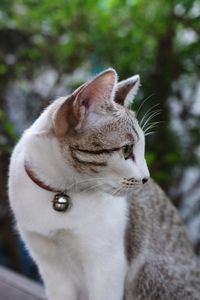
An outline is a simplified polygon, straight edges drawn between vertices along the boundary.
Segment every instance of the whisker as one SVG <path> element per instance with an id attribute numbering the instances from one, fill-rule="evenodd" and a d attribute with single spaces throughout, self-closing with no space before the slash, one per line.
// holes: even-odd
<path id="1" fill-rule="evenodd" d="M 146 123 L 147 125 L 149 121 L 150 123 L 150 119 L 151 120 L 161 113 L 161 111 L 163 110 L 159 109 L 153 112 L 152 113 L 146 120 L 144 123 L 144 125 L 143 123 L 141 128 L 143 129 L 141 130 L 144 130 Z"/>
<path id="2" fill-rule="evenodd" d="M 156 112 L 160 110 L 161 109 L 158 109 L 154 110 L 150 110 L 145 114 L 143 118 L 140 126 L 142 126 L 143 127 L 145 122 L 146 122 L 147 119 L 148 121 L 149 117 L 151 117 L 154 113 L 158 113 Z M 146 116 L 146 120 L 145 118 Z"/>
<path id="3" fill-rule="evenodd" d="M 152 122 L 151 124 L 148 124 L 150 125 L 146 127 L 144 131 L 145 134 L 149 129 L 156 127 L 158 124 L 163 123 L 160 121 L 156 122 Z"/>
<path id="4" fill-rule="evenodd" d="M 118 191 L 119 193 L 121 189 L 122 189 L 120 185 L 116 190 L 115 188 L 115 190 L 112 194 L 113 196 L 117 195 Z"/>
<path id="5" fill-rule="evenodd" d="M 87 192 L 95 188 L 100 187 L 105 184 L 104 182 L 102 183 L 100 183 L 92 186 L 83 190 L 83 192 Z"/>
<path id="6" fill-rule="evenodd" d="M 156 94 L 154 93 L 152 93 L 152 94 L 148 96 L 148 97 L 143 100 L 138 109 L 136 112 L 136 118 L 138 116 L 141 109 L 147 101 L 148 100 L 154 95 Z"/>
<path id="7" fill-rule="evenodd" d="M 159 103 L 156 104 L 152 106 L 152 107 L 148 109 L 146 113 L 144 115 L 139 123 L 140 123 L 140 126 L 142 126 L 143 122 L 144 122 L 146 117 L 148 117 L 148 115 L 152 113 L 152 110 L 156 107 L 160 105 Z"/>
<path id="8" fill-rule="evenodd" d="M 156 125 L 149 127 L 147 131 L 145 131 L 144 133 L 145 137 L 150 131 L 148 131 L 149 130 L 156 129 Z"/>
<path id="9" fill-rule="evenodd" d="M 155 133 L 155 131 L 152 131 L 147 133 L 146 132 L 145 137 L 151 135 Z"/>
<path id="10" fill-rule="evenodd" d="M 150 123 L 151 125 L 150 121 L 156 117 L 156 116 L 160 114 L 160 112 L 157 112 L 155 113 L 148 118 L 144 124 L 142 128 L 143 132 L 144 131 L 146 130 L 145 126 L 146 128 Z"/>
<path id="11" fill-rule="evenodd" d="M 149 129 L 150 129 L 155 127 L 159 125 L 158 124 L 164 123 L 164 121 L 159 121 L 157 122 L 153 122 L 148 124 L 150 125 L 146 127 L 144 131 L 145 134 Z"/>
<path id="12" fill-rule="evenodd" d="M 90 181 L 101 180 L 105 180 L 105 178 L 101 177 L 96 177 L 94 178 L 90 178 L 76 182 L 70 185 L 69 188 L 70 188 L 74 185 L 84 183 Z"/>

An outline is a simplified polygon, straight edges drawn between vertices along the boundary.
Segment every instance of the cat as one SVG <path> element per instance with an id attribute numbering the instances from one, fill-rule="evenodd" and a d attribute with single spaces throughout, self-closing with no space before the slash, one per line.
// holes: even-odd
<path id="1" fill-rule="evenodd" d="M 17 227 L 30 253 L 37 264 L 46 289 L 48 300 L 200 300 L 200 277 L 199 264 L 185 233 L 185 229 L 175 209 L 158 185 L 150 177 L 144 155 L 145 151 L 145 138 L 136 118 L 136 114 L 129 109 L 140 85 L 140 76 L 136 75 L 118 83 L 116 70 L 109 68 L 84 84 L 67 97 L 59 98 L 49 105 L 30 128 L 26 130 L 14 150 L 11 159 L 9 173 L 9 194 L 10 204 L 15 216 Z"/>

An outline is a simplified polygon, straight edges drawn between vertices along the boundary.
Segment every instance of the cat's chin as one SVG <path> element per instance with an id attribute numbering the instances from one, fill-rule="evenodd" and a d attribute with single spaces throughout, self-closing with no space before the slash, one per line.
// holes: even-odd
<path id="1" fill-rule="evenodd" d="M 106 190 L 107 193 L 117 197 L 128 197 L 132 195 L 136 192 L 136 193 L 140 191 L 142 187 L 142 184 L 138 184 L 134 186 L 133 186 L 130 188 L 119 187 L 115 188 L 111 188 Z"/>
<path id="2" fill-rule="evenodd" d="M 138 183 L 133 186 L 127 188 L 127 187 L 117 185 L 117 186 L 112 185 L 108 184 L 104 184 L 100 186 L 99 184 L 95 184 L 92 186 L 88 186 L 85 184 L 78 184 L 74 186 L 72 187 L 74 188 L 67 190 L 71 193 L 92 193 L 101 192 L 109 194 L 113 196 L 120 197 L 127 197 L 132 195 L 136 192 L 140 191 L 143 185 Z"/>

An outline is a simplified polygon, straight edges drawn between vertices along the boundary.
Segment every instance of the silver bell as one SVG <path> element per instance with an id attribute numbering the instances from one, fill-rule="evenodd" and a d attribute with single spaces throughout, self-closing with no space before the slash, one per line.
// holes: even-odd
<path id="1" fill-rule="evenodd" d="M 71 207 L 71 203 L 70 198 L 69 196 L 63 193 L 59 193 L 54 196 L 53 202 L 53 206 L 54 210 L 61 212 L 65 212 L 66 211 Z"/>

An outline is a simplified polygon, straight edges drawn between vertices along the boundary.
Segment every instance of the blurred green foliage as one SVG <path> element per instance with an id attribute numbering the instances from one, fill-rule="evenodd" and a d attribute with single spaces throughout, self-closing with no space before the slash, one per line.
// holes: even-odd
<path id="1" fill-rule="evenodd" d="M 88 0 L 59 0 L 55 1 L 43 0 L 0 0 L 0 37 L 1 41 L 0 54 L 0 98 L 2 109 L 7 110 L 5 92 L 15 80 L 25 79 L 31 80 L 39 74 L 42 69 L 49 68 L 55 69 L 59 76 L 70 74 L 79 67 L 88 62 L 92 74 L 110 66 L 114 67 L 122 79 L 139 72 L 142 79 L 142 87 L 134 108 L 138 108 L 142 100 L 153 94 L 140 111 L 143 113 L 151 107 L 158 102 L 162 111 L 157 120 L 161 120 L 155 135 L 147 137 L 147 152 L 146 156 L 150 166 L 152 176 L 158 180 L 166 190 L 181 181 L 184 168 L 199 163 L 199 153 L 198 155 L 200 117 L 191 110 L 195 99 L 191 98 L 189 103 L 183 101 L 185 88 L 195 89 L 200 77 L 200 5 L 198 0 L 168 0 L 164 1 L 132 0 L 100 0 L 96 1 Z M 0 139 L 0 147 L 5 150 L 5 139 L 15 142 L 16 138 L 13 127 L 5 115 L 1 111 L 0 122 L 3 132 Z M 181 135 L 172 124 L 173 115 L 170 104 L 175 98 L 180 108 L 178 117 L 184 126 L 189 142 L 185 142 Z M 186 86 L 177 83 L 184 77 Z"/>
<path id="2" fill-rule="evenodd" d="M 11 151 L 14 143 L 15 145 L 16 141 L 17 143 L 18 137 L 14 129 L 13 125 L 6 117 L 5 113 L 1 110 L 0 111 L 0 123 L 2 127 L 3 131 L 2 134 L 0 131 L 0 154 L 2 150 L 3 151 Z"/>

